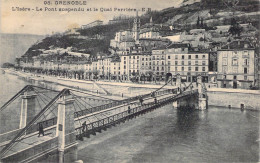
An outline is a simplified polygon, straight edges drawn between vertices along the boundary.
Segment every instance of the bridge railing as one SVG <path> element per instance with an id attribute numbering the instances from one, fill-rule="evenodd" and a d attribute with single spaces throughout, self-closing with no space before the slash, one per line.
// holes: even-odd
<path id="1" fill-rule="evenodd" d="M 86 124 L 86 126 L 80 126 L 75 129 L 77 137 L 77 139 L 84 134 L 88 134 L 92 132 L 95 132 L 103 127 L 105 127 L 121 120 L 125 120 L 125 118 L 130 117 L 137 114 L 141 113 L 150 109 L 156 108 L 164 105 L 168 103 L 188 95 L 190 95 L 198 92 L 197 90 L 193 90 L 191 91 L 187 91 L 177 95 L 166 97 L 157 101 L 157 103 L 153 102 L 151 102 L 147 103 L 142 106 L 138 106 L 125 111 L 120 112 L 102 119 Z M 171 92 L 171 94 L 173 90 L 169 90 L 171 91 L 164 91 L 167 92 Z M 84 128 L 84 132 L 83 130 Z"/>
<path id="2" fill-rule="evenodd" d="M 38 122 L 38 123 L 31 126 L 26 132 L 26 134 L 28 134 L 36 132 L 39 130 L 39 124 L 42 124 L 43 126 L 43 128 L 47 128 L 51 126 L 53 126 L 57 124 L 57 117 L 55 117 L 44 121 Z"/>
<path id="3" fill-rule="evenodd" d="M 76 118 L 92 113 L 104 110 L 109 108 L 114 107 L 127 103 L 138 100 L 140 97 L 145 98 L 151 97 L 151 93 L 147 94 L 139 96 L 131 97 L 120 101 L 116 101 L 106 104 L 99 106 L 93 107 L 89 109 L 85 109 L 80 111 L 75 112 L 74 114 L 74 118 Z M 160 91 L 159 91 L 154 94 L 157 95 L 157 96 L 169 93 L 173 93 L 175 92 L 177 93 L 176 89 L 168 89 Z"/>

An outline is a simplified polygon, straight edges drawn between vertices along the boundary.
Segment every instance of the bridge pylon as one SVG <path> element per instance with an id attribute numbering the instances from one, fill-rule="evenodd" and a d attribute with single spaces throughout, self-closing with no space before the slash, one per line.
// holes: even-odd
<path id="1" fill-rule="evenodd" d="M 181 86 L 182 82 L 181 84 L 181 78 L 180 74 L 177 74 L 176 77 L 176 82 L 177 90 L 177 94 L 181 93 Z"/>
<path id="2" fill-rule="evenodd" d="M 203 110 L 208 109 L 208 97 L 206 91 L 207 91 L 205 86 L 203 82 L 202 81 L 202 76 L 200 75 L 197 76 L 198 90 L 199 95 L 198 100 L 198 108 L 199 110 Z"/>
<path id="3" fill-rule="evenodd" d="M 74 103 L 74 99 L 70 96 L 70 91 L 66 90 L 63 95 L 62 95 L 58 101 L 58 115 L 56 131 L 56 135 L 58 138 L 58 157 L 59 163 L 68 162 L 72 162 L 77 160 L 77 145 L 75 133 L 74 120 L 74 111 L 75 111 L 73 103 Z M 64 154 L 65 152 L 66 150 L 66 154 Z"/>
<path id="4" fill-rule="evenodd" d="M 35 117 L 37 113 L 36 108 L 36 99 L 37 95 L 35 93 L 33 89 L 33 87 L 28 87 L 28 88 L 24 93 L 22 96 L 21 108 L 20 113 L 20 121 L 19 128 L 21 129 L 25 127 L 28 123 L 29 122 Z"/>

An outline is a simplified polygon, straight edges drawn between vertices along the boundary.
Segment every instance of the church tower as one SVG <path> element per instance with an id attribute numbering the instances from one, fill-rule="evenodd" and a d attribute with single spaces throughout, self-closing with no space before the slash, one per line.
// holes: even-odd
<path id="1" fill-rule="evenodd" d="M 136 18 L 134 20 L 133 27 L 132 32 L 133 30 L 133 37 L 137 43 L 139 41 L 139 37 L 140 27 L 140 18 L 138 16 L 138 11 L 136 14 Z"/>

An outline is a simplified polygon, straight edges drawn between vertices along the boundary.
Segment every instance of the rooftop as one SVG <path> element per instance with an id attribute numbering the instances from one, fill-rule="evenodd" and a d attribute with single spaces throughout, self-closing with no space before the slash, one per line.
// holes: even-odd
<path id="1" fill-rule="evenodd" d="M 254 49 L 254 46 L 248 41 L 247 41 L 238 40 L 234 41 L 222 47 L 221 46 L 221 50 L 243 50 L 250 49 Z"/>

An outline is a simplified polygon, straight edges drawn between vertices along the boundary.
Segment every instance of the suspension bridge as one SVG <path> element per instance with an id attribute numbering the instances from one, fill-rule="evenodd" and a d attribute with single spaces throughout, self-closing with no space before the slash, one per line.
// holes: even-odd
<path id="1" fill-rule="evenodd" d="M 172 103 L 174 107 L 180 109 L 184 107 L 203 110 L 207 108 L 207 98 L 206 89 L 202 81 L 201 76 L 197 76 L 197 85 L 191 83 L 187 86 L 181 83 L 181 76 L 177 74 L 175 86 L 172 90 L 163 88 L 170 82 L 172 82 L 173 77 L 164 85 L 158 89 L 150 93 L 128 98 L 117 100 L 104 96 L 95 95 L 91 93 L 74 89 L 64 89 L 61 91 L 57 91 L 30 85 L 26 86 L 8 101 L 0 108 L 1 122 L 4 126 L 1 130 L 0 138 L 1 162 L 73 162 L 77 160 L 77 146 L 79 141 L 83 141 L 93 135 L 119 123 L 123 123 L 137 116 L 141 115 L 168 104 Z"/>

